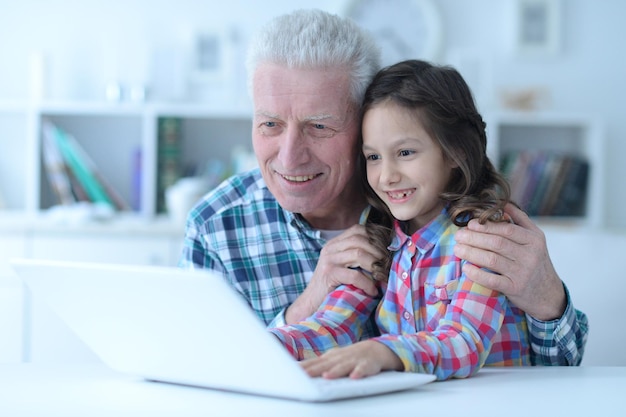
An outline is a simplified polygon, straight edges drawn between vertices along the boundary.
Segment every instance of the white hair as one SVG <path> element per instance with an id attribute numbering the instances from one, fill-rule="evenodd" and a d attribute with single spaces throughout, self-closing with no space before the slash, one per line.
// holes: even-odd
<path id="1" fill-rule="evenodd" d="M 248 79 L 248 88 L 251 93 L 254 73 L 261 63 L 271 63 L 293 68 L 315 69 L 324 68 L 345 68 L 349 71 L 351 83 L 350 90 L 354 102 L 360 105 L 367 87 L 380 67 L 380 50 L 371 35 L 351 20 L 316 9 L 300 10 L 274 18 L 257 33 L 250 43 L 246 63 Z"/>

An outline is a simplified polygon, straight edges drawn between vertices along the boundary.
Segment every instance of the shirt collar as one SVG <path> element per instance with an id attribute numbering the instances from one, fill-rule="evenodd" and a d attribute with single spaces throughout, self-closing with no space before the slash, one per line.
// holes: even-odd
<path id="1" fill-rule="evenodd" d="M 288 223 L 297 230 L 311 237 L 319 239 L 321 238 L 321 234 L 320 230 L 312 228 L 310 225 L 302 215 L 298 213 L 294 213 L 286 210 L 281 207 L 281 208 Z M 362 212 L 360 216 L 360 224 L 364 224 L 370 212 L 371 207 L 368 205 Z"/>
<path id="2" fill-rule="evenodd" d="M 394 226 L 395 234 L 388 248 L 392 251 L 397 251 L 410 241 L 420 252 L 424 253 L 429 251 L 436 244 L 439 237 L 445 229 L 449 227 L 451 220 L 447 208 L 443 208 L 439 215 L 410 236 L 405 233 L 406 222 L 397 220 L 394 220 Z"/>

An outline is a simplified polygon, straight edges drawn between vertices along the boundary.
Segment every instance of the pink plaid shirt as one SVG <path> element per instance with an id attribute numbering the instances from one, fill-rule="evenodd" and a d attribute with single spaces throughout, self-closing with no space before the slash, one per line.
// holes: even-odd
<path id="1" fill-rule="evenodd" d="M 372 298 L 352 286 L 341 286 L 329 294 L 322 306 L 315 314 L 301 323 L 270 329 L 296 358 L 300 360 L 320 355 L 333 347 L 351 344 L 361 339 L 365 325 L 373 310 L 380 335 L 371 339 L 387 345 L 402 361 L 406 371 L 435 374 L 439 380 L 468 377 L 476 373 L 483 365 L 502 366 L 530 365 L 527 323 L 524 312 L 512 305 L 503 295 L 485 288 L 469 280 L 462 272 L 463 261 L 453 255 L 454 233 L 459 229 L 449 219 L 445 209 L 439 216 L 411 236 L 404 234 L 400 223 L 396 222 L 396 235 L 389 249 L 395 252 L 388 283 L 381 283 L 382 298 Z"/>

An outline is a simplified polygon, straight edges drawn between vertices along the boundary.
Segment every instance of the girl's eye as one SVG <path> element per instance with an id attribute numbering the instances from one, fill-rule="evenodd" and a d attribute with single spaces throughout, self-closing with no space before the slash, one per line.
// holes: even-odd
<path id="1" fill-rule="evenodd" d="M 409 156 L 413 154 L 415 152 L 411 150 L 401 150 L 399 153 L 400 156 Z"/>
<path id="2" fill-rule="evenodd" d="M 375 154 L 371 154 L 366 156 L 366 160 L 371 161 L 375 161 L 380 159 L 380 156 Z"/>

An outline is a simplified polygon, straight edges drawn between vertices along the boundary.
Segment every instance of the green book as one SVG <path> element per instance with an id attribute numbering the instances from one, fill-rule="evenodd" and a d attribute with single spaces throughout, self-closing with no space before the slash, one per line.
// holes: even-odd
<path id="1" fill-rule="evenodd" d="M 158 139 L 157 162 L 157 198 L 156 204 L 158 214 L 167 211 L 165 201 L 165 190 L 176 182 L 181 176 L 180 162 L 181 144 L 180 145 L 182 124 L 181 119 L 177 117 L 160 117 L 158 120 Z"/>

